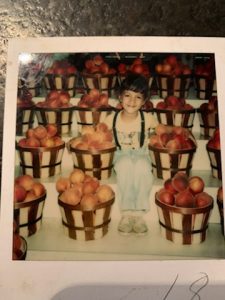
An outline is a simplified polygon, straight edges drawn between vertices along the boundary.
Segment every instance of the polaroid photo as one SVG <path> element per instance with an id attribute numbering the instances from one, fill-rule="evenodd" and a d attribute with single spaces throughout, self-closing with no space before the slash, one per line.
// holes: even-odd
<path id="1" fill-rule="evenodd" d="M 59 37 L 46 38 L 13 39 L 9 41 L 4 122 L 1 200 L 0 238 L 1 242 L 0 253 L 4 271 L 10 272 L 11 279 L 5 279 L 4 286 L 9 286 L 11 280 L 21 294 L 25 293 L 21 284 L 37 285 L 33 291 L 28 291 L 26 295 L 45 295 L 47 300 L 65 287 L 71 287 L 77 278 L 80 285 L 101 283 L 112 284 L 135 284 L 164 286 L 164 298 L 175 277 L 182 286 L 201 279 L 201 284 L 206 286 L 213 273 L 213 284 L 221 281 L 225 255 L 224 238 L 223 173 L 225 124 L 223 118 L 225 92 L 223 86 L 225 58 L 225 42 L 223 38 L 145 37 Z M 58 287 L 51 286 L 59 271 L 62 275 Z M 37 290 L 42 286 L 46 292 Z M 23 270 L 20 280 L 17 275 Z M 145 274 L 138 278 L 138 272 Z"/>

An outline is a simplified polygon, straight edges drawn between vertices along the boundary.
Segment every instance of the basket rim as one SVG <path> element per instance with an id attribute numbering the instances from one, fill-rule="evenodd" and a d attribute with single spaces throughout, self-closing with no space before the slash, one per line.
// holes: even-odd
<path id="1" fill-rule="evenodd" d="M 159 148 L 153 147 L 153 146 L 149 144 L 148 147 L 148 149 L 153 151 L 156 152 L 162 153 L 173 154 L 180 154 L 191 153 L 196 152 L 197 146 L 196 146 L 191 149 L 185 149 L 175 150 L 171 150 L 164 148 Z"/>
<path id="2" fill-rule="evenodd" d="M 102 203 L 98 203 L 93 210 L 83 210 L 80 204 L 74 205 L 68 204 L 64 202 L 60 199 L 61 194 L 58 195 L 58 205 L 64 207 L 62 208 L 67 208 L 73 210 L 84 212 L 95 212 L 96 210 L 110 206 L 114 203 L 115 199 L 115 192 L 114 195 L 109 201 Z"/>
<path id="3" fill-rule="evenodd" d="M 71 103 L 71 106 L 67 107 L 56 108 L 40 107 L 36 105 L 34 106 L 34 110 L 37 111 L 47 111 L 51 112 L 51 111 L 55 112 L 68 111 L 74 110 L 74 107 Z"/>
<path id="4" fill-rule="evenodd" d="M 176 76 L 164 74 L 157 74 L 156 72 L 155 77 L 156 79 L 157 77 L 160 78 L 164 77 L 174 79 L 179 78 L 183 79 L 182 78 L 186 79 L 187 78 L 192 78 L 193 74 L 193 72 L 190 73 L 192 74 L 181 74 Z"/>
<path id="5" fill-rule="evenodd" d="M 87 111 L 94 112 L 98 111 L 99 112 L 106 111 L 110 111 L 115 110 L 115 107 L 111 106 L 107 107 L 81 107 L 74 105 L 73 108 L 74 110 L 83 111 Z"/>
<path id="6" fill-rule="evenodd" d="M 207 212 L 213 209 L 213 198 L 211 195 L 211 202 L 209 205 L 202 207 L 187 208 L 185 207 L 178 207 L 173 205 L 169 205 L 162 202 L 158 199 L 157 194 L 159 192 L 156 192 L 155 195 L 155 204 L 163 209 L 166 209 L 175 213 L 178 213 L 186 215 L 194 214 L 198 214 Z"/>
<path id="7" fill-rule="evenodd" d="M 35 103 L 31 104 L 30 106 L 26 107 L 22 107 L 18 105 L 17 106 L 17 110 L 33 110 L 35 107 L 36 106 Z"/>
<path id="8" fill-rule="evenodd" d="M 93 73 L 89 73 L 85 71 L 81 71 L 83 72 L 80 72 L 80 75 L 84 77 L 97 78 L 108 78 L 115 77 L 117 76 L 117 72 L 116 72 L 113 74 L 109 74 Z"/>
<path id="9" fill-rule="evenodd" d="M 36 198 L 32 200 L 24 202 L 18 202 L 14 203 L 14 210 L 15 210 L 31 206 L 33 204 L 37 204 L 41 202 L 45 201 L 47 194 L 46 190 L 45 193 L 39 197 Z"/>
<path id="10" fill-rule="evenodd" d="M 24 152 L 31 152 L 35 153 L 38 152 L 36 153 L 43 152 L 48 152 L 54 150 L 59 150 L 65 148 L 65 142 L 63 141 L 64 142 L 60 145 L 52 147 L 35 147 L 37 148 L 33 147 L 22 147 L 18 145 L 18 142 L 16 142 L 16 150 Z"/>
<path id="11" fill-rule="evenodd" d="M 179 110 L 175 109 L 163 109 L 153 108 L 153 111 L 156 112 L 160 112 L 165 113 L 170 112 L 178 114 L 185 113 L 195 113 L 196 111 L 196 109 L 195 108 L 186 110 L 184 109 Z"/>
<path id="12" fill-rule="evenodd" d="M 86 150 L 78 149 L 71 147 L 70 142 L 71 144 L 71 139 L 68 144 L 69 148 L 70 151 L 73 152 L 81 154 L 85 154 L 96 155 L 112 152 L 116 151 L 116 146 L 115 146 L 111 148 L 99 150 Z"/>
<path id="13" fill-rule="evenodd" d="M 57 77 L 62 78 L 67 77 L 71 77 L 75 76 L 75 77 L 79 75 L 79 71 L 75 72 L 77 73 L 65 74 L 51 74 L 47 73 L 43 76 L 46 77 Z"/>

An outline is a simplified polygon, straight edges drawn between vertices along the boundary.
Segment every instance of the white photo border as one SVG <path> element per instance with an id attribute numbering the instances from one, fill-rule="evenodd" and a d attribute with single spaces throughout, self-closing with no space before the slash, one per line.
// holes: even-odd
<path id="1" fill-rule="evenodd" d="M 181 37 L 55 37 L 47 38 L 40 38 L 14 39 L 9 40 L 4 115 L 3 152 L 2 167 L 2 176 L 0 222 L 0 290 L 6 299 L 21 299 L 49 299 L 62 289 L 75 285 L 79 286 L 112 285 L 116 286 L 120 285 L 144 285 L 148 286 L 153 285 L 161 287 L 170 283 L 180 273 L 179 284 L 184 286 L 189 284 L 197 274 L 204 273 L 210 277 L 210 286 L 225 286 L 225 277 L 224 273 L 225 265 L 225 260 L 199 260 L 151 261 L 36 261 L 12 261 L 12 240 L 13 200 L 14 168 L 15 142 L 17 85 L 18 69 L 18 57 L 20 53 L 50 53 L 115 52 L 141 52 L 164 53 L 214 53 L 216 66 L 218 98 L 223 100 L 219 102 L 219 114 L 221 138 L 221 152 L 222 162 L 225 161 L 225 122 L 224 118 L 225 106 L 225 90 L 224 86 L 225 70 L 225 38 Z M 225 164 L 222 163 L 222 174 L 225 174 Z M 225 176 L 223 176 L 223 186 L 225 186 Z"/>

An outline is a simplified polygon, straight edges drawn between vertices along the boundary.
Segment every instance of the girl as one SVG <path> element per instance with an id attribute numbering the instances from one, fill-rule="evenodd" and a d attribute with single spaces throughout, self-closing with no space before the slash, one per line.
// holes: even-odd
<path id="1" fill-rule="evenodd" d="M 148 229 L 143 216 L 149 209 L 149 198 L 150 192 L 153 182 L 153 177 L 151 169 L 151 164 L 147 146 L 150 129 L 156 127 L 157 122 L 151 113 L 147 113 L 140 110 L 147 98 L 148 94 L 148 81 L 142 76 L 133 74 L 126 77 L 121 85 L 119 98 L 122 106 L 121 110 L 106 117 L 105 123 L 112 129 L 117 149 L 114 162 L 114 168 L 117 176 L 118 196 L 122 217 L 119 223 L 118 228 L 119 232 L 126 234 L 133 232 L 139 234 L 143 234 L 147 233 Z"/>

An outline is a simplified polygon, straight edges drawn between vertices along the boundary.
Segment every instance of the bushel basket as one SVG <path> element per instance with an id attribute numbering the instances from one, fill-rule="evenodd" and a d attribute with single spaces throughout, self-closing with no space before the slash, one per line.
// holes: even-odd
<path id="1" fill-rule="evenodd" d="M 212 176 L 219 179 L 222 179 L 222 174 L 221 157 L 221 153 L 220 149 L 215 149 L 210 147 L 209 148 L 207 144 L 206 146 L 206 150 L 207 148 L 208 155 L 210 162 Z"/>
<path id="2" fill-rule="evenodd" d="M 157 208 L 159 220 L 161 235 L 165 238 L 177 244 L 189 245 L 190 244 L 199 244 L 205 240 L 208 227 L 208 223 L 209 219 L 213 206 L 213 202 L 208 206 L 200 208 L 187 208 L 172 206 L 166 204 L 161 202 L 157 197 L 157 193 L 156 192 L 155 201 Z"/>
<path id="3" fill-rule="evenodd" d="M 204 100 L 205 99 L 209 99 L 213 96 L 217 96 L 217 83 L 215 78 L 211 79 L 204 76 L 196 75 L 194 76 L 195 84 L 196 87 L 195 87 L 197 95 L 197 98 Z"/>
<path id="4" fill-rule="evenodd" d="M 114 198 L 104 203 L 98 204 L 94 210 L 86 211 L 82 210 L 79 204 L 74 206 L 67 204 L 60 200 L 60 195 L 58 198 L 58 204 L 61 212 L 62 218 L 62 222 L 64 229 L 65 233 L 71 238 L 77 240 L 84 240 L 82 241 L 95 240 L 101 238 L 106 235 L 108 231 L 108 227 L 111 220 L 110 216 L 111 214 L 111 209 L 114 202 Z"/>
<path id="5" fill-rule="evenodd" d="M 67 91 L 71 97 L 75 96 L 76 92 L 76 86 L 78 75 L 76 74 L 62 75 L 50 74 L 46 74 L 44 78 L 44 81 L 45 87 L 49 93 L 52 90 L 63 91 Z"/>

